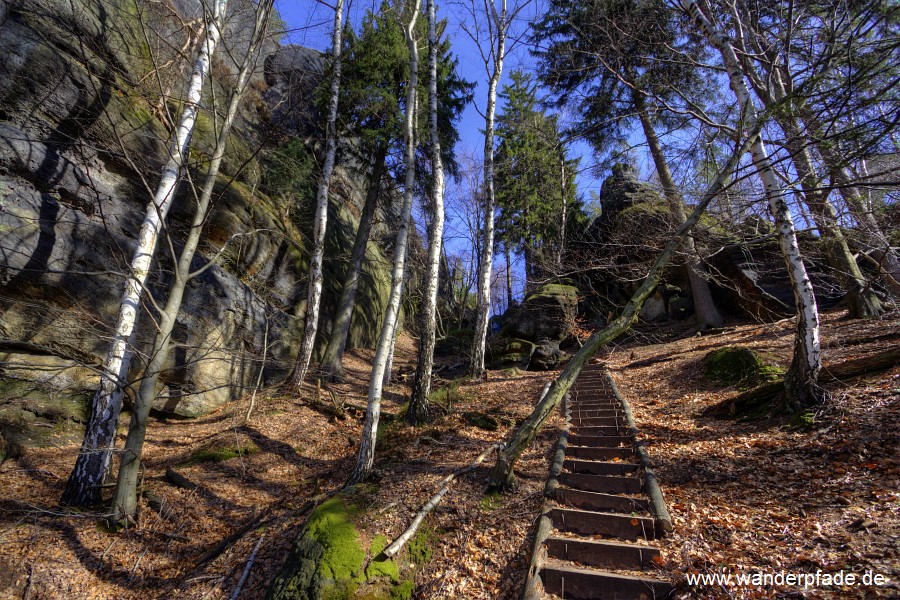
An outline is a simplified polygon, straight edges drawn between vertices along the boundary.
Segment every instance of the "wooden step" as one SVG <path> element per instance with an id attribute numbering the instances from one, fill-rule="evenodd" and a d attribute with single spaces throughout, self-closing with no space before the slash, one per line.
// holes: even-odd
<path id="1" fill-rule="evenodd" d="M 578 435 L 604 437 L 628 437 L 629 429 L 625 427 L 613 426 L 579 425 L 572 424 Z"/>
<path id="2" fill-rule="evenodd" d="M 622 429 L 626 429 L 624 419 L 617 416 L 595 416 L 595 412 L 588 415 L 577 414 L 572 416 L 571 422 L 573 426 L 582 427 L 594 426 L 609 427 L 616 427 Z"/>
<path id="3" fill-rule="evenodd" d="M 559 484 L 580 490 L 610 494 L 641 494 L 643 486 L 641 479 L 636 477 L 595 475 L 563 472 L 558 476 Z"/>
<path id="4" fill-rule="evenodd" d="M 636 570 L 655 567 L 661 560 L 660 550 L 651 546 L 614 542 L 603 540 L 583 540 L 552 536 L 545 541 L 549 557 L 571 561 L 594 567 L 617 568 L 632 569 Z"/>
<path id="5" fill-rule="evenodd" d="M 636 516 L 617 513 L 603 513 L 563 508 L 554 508 L 549 511 L 550 520 L 557 530 L 584 535 L 604 535 L 626 540 L 646 539 L 651 540 L 656 539 L 656 527 L 652 517 Z"/>
<path id="6" fill-rule="evenodd" d="M 586 569 L 548 565 L 541 570 L 541 579 L 546 592 L 558 595 L 567 600 L 590 600 L 597 599 L 622 600 L 643 600 L 662 599 L 669 595 L 673 588 L 671 584 L 656 579 L 635 577 Z"/>
<path id="7" fill-rule="evenodd" d="M 554 493 L 556 501 L 561 505 L 574 507 L 578 509 L 599 512 L 608 511 L 629 514 L 633 512 L 638 513 L 650 513 L 650 501 L 644 498 L 632 497 L 619 494 L 600 493 L 564 487 L 557 487 Z"/>
<path id="8" fill-rule="evenodd" d="M 635 459 L 636 457 L 633 447 L 619 448 L 605 448 L 599 447 L 577 446 L 571 444 L 567 445 L 565 453 L 567 457 L 578 459 L 591 460 L 610 461 L 616 459 L 620 459 L 624 461 L 630 461 Z"/>
<path id="9" fill-rule="evenodd" d="M 563 463 L 563 468 L 572 473 L 580 473 L 598 475 L 617 475 L 621 476 L 633 474 L 638 470 L 639 465 L 634 463 L 622 463 L 572 459 L 566 459 Z"/>
<path id="10" fill-rule="evenodd" d="M 614 448 L 625 447 L 632 448 L 634 443 L 631 436 L 598 436 L 579 433 L 569 435 L 569 443 L 573 445 L 603 448 Z"/>

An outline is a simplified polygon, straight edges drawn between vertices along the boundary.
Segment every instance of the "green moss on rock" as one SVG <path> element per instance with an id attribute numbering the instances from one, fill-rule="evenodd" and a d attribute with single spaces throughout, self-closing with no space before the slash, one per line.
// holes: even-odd
<path id="1" fill-rule="evenodd" d="M 729 346 L 712 351 L 704 358 L 704 376 L 709 380 L 728 385 L 751 385 L 763 381 L 772 380 L 782 372 L 779 368 L 766 365 L 750 348 L 739 346 Z"/>
<path id="2" fill-rule="evenodd" d="M 371 561 L 366 569 L 366 576 L 368 580 L 384 577 L 388 577 L 392 584 L 400 584 L 400 579 L 399 568 L 394 560 L 386 557 L 382 560 L 377 560 L 388 544 L 388 540 L 386 536 L 379 534 L 374 537 L 370 546 L 370 552 Z"/>
<path id="3" fill-rule="evenodd" d="M 284 566 L 273 582 L 267 597 L 273 600 L 286 600 L 300 598 L 309 598 L 313 600 L 333 600 L 350 598 L 364 580 L 363 567 L 365 552 L 361 544 L 359 533 L 352 520 L 357 510 L 340 495 L 321 504 L 311 515 L 306 525 L 298 537 Z"/>

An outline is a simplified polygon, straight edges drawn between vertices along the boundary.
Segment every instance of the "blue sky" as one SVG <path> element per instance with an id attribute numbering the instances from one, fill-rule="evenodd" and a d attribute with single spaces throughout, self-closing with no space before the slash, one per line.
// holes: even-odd
<path id="1" fill-rule="evenodd" d="M 456 151 L 461 152 L 467 149 L 475 150 L 478 156 L 482 154 L 484 121 L 478 110 L 485 110 L 487 90 L 487 76 L 477 48 L 469 36 L 462 29 L 461 19 L 468 17 L 468 12 L 459 4 L 438 4 L 438 17 L 449 19 L 448 35 L 451 40 L 453 52 L 459 57 L 459 66 L 462 77 L 476 83 L 474 104 L 469 105 L 465 110 L 459 125 L 462 140 Z M 313 0 L 276 0 L 276 7 L 287 24 L 289 31 L 286 41 L 321 50 L 330 47 L 333 18 L 333 7 Z M 578 143 L 572 146 L 570 153 L 574 156 L 582 156 L 581 167 L 582 172 L 577 182 L 580 193 L 588 200 L 590 191 L 599 192 L 601 182 L 591 176 L 590 168 L 593 163 L 590 149 L 586 144 Z M 533 70 L 533 60 L 526 45 L 519 45 L 506 59 L 503 84 L 508 83 L 508 74 L 514 69 Z M 349 18 L 352 25 L 359 25 L 367 10 L 377 9 L 381 0 L 351 1 Z M 539 4 L 533 1 L 523 13 L 523 21 L 519 26 L 520 30 L 526 26 L 524 20 L 531 18 Z"/>

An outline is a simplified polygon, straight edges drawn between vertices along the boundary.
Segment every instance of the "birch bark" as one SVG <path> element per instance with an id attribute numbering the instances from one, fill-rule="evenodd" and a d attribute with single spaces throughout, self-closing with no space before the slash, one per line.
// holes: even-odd
<path id="1" fill-rule="evenodd" d="M 506 48 L 506 37 L 508 29 L 507 16 L 507 0 L 501 0 L 501 9 L 499 13 L 492 11 L 496 39 L 491 41 L 493 61 L 489 74 L 487 105 L 485 113 L 484 160 L 484 214 L 483 235 L 478 277 L 476 319 L 472 351 L 471 371 L 473 379 L 483 379 L 486 373 L 485 362 L 485 354 L 491 306 L 491 292 L 490 288 L 493 256 L 496 205 L 494 179 L 494 151 L 495 117 L 497 89 L 501 79 Z"/>
<path id="2" fill-rule="evenodd" d="M 216 0 L 206 28 L 206 36 L 194 66 L 187 90 L 184 107 L 156 193 L 145 214 L 138 238 L 138 243 L 132 258 L 130 275 L 126 282 L 112 343 L 104 363 L 98 389 L 94 396 L 83 442 L 76 462 L 61 499 L 62 505 L 83 506 L 99 502 L 101 486 L 109 466 L 124 395 L 124 387 L 133 354 L 130 343 L 138 322 L 141 297 L 155 252 L 159 234 L 173 200 L 176 186 L 198 113 L 203 86 L 209 72 L 212 56 L 219 41 L 227 0 Z"/>
<path id="3" fill-rule="evenodd" d="M 334 168 L 337 143 L 336 121 L 340 92 L 343 0 L 336 0 L 332 40 L 332 53 L 333 57 L 328 116 L 326 126 L 326 154 L 322 175 L 317 192 L 317 205 L 314 219 L 313 252 L 310 261 L 310 273 L 303 338 L 294 369 L 289 380 L 289 384 L 298 388 L 305 378 L 314 348 L 318 325 L 323 282 L 323 263 L 328 212 L 328 194 Z"/>
<path id="4" fill-rule="evenodd" d="M 426 286 L 421 309 L 421 327 L 416 370 L 413 382 L 412 395 L 405 417 L 408 422 L 418 424 L 430 420 L 431 414 L 428 398 L 430 392 L 435 341 L 437 298 L 444 225 L 444 197 L 445 179 L 438 126 L 437 66 L 438 58 L 438 44 L 434 0 L 427 0 L 426 5 L 428 24 L 429 50 L 429 124 L 432 147 L 433 214 L 429 235 L 429 247 L 427 261 Z"/>
<path id="5" fill-rule="evenodd" d="M 372 471 L 382 392 L 387 362 L 392 351 L 404 280 L 410 219 L 415 181 L 415 154 L 416 146 L 415 131 L 418 79 L 418 48 L 415 36 L 415 25 L 419 15 L 421 0 L 412 0 L 409 21 L 403 29 L 410 56 L 410 71 L 406 94 L 406 110 L 404 128 L 406 173 L 405 178 L 404 198 L 395 245 L 395 253 L 392 271 L 392 285 L 379 340 L 373 362 L 369 388 L 366 416 L 356 464 L 347 481 L 348 486 L 365 480 Z"/>
<path id="6" fill-rule="evenodd" d="M 177 263 L 174 281 L 165 306 L 160 316 L 159 329 L 154 340 L 150 361 L 144 373 L 133 410 L 117 480 L 111 509 L 112 519 L 114 523 L 134 521 L 137 510 L 137 489 L 143 443 L 146 435 L 147 421 L 156 393 L 158 380 L 169 355 L 171 337 L 182 302 L 187 284 L 191 278 L 190 268 L 203 232 L 220 167 L 224 156 L 228 137 L 251 74 L 258 61 L 258 53 L 273 0 L 268 0 L 258 8 L 253 37 L 243 61 L 216 141 L 216 145 L 196 208 L 191 228 Z"/>
<path id="7" fill-rule="evenodd" d="M 758 134 L 753 140 L 750 151 L 752 159 L 762 178 L 770 210 L 775 220 L 779 241 L 792 285 L 797 313 L 797 326 L 793 359 L 785 380 L 785 392 L 788 405 L 795 407 L 814 405 L 821 401 L 822 394 L 817 382 L 821 364 L 821 352 L 819 334 L 819 321 L 815 296 L 800 252 L 792 217 L 785 199 L 785 193 L 772 166 L 766 147 Z M 759 118 L 744 77 L 744 73 L 731 44 L 715 25 L 711 23 L 693 0 L 679 0 L 682 7 L 693 19 L 713 46 L 721 55 L 729 77 L 730 85 L 740 105 L 744 127 L 758 124 Z"/>

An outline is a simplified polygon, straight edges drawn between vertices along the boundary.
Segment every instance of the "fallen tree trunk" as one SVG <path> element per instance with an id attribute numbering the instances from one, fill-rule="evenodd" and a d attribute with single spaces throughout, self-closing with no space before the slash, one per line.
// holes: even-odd
<path id="1" fill-rule="evenodd" d="M 639 288 L 629 300 L 621 314 L 604 329 L 593 333 L 569 362 L 538 403 L 529 417 L 513 431 L 507 443 L 499 453 L 495 466 L 489 478 L 488 484 L 491 489 L 510 489 L 515 486 L 513 471 L 514 464 L 527 447 L 532 443 L 538 431 L 569 389 L 588 360 L 601 348 L 629 329 L 636 320 L 644 303 L 659 284 L 664 270 L 674 254 L 709 204 L 724 187 L 724 183 L 759 132 L 762 124 L 756 123 L 746 139 L 732 154 L 727 163 L 709 187 L 700 201 L 658 257 Z"/>
<path id="2" fill-rule="evenodd" d="M 819 384 L 829 383 L 869 374 L 880 372 L 900 365 L 900 347 L 892 347 L 884 351 L 834 364 L 827 364 L 823 366 L 819 378 Z M 727 399 L 710 407 L 703 411 L 704 416 L 717 416 L 725 418 L 743 415 L 761 408 L 777 399 L 784 390 L 784 379 L 779 379 L 744 392 L 733 398 Z"/>
<path id="3" fill-rule="evenodd" d="M 490 446 L 469 465 L 446 476 L 441 482 L 441 489 L 427 501 L 417 513 L 409 527 L 388 546 L 383 552 L 384 556 L 392 559 L 399 551 L 415 534 L 424 519 L 439 503 L 443 497 L 449 490 L 450 485 L 454 479 L 477 468 L 493 450 L 499 447 L 502 443 L 495 443 Z"/>

